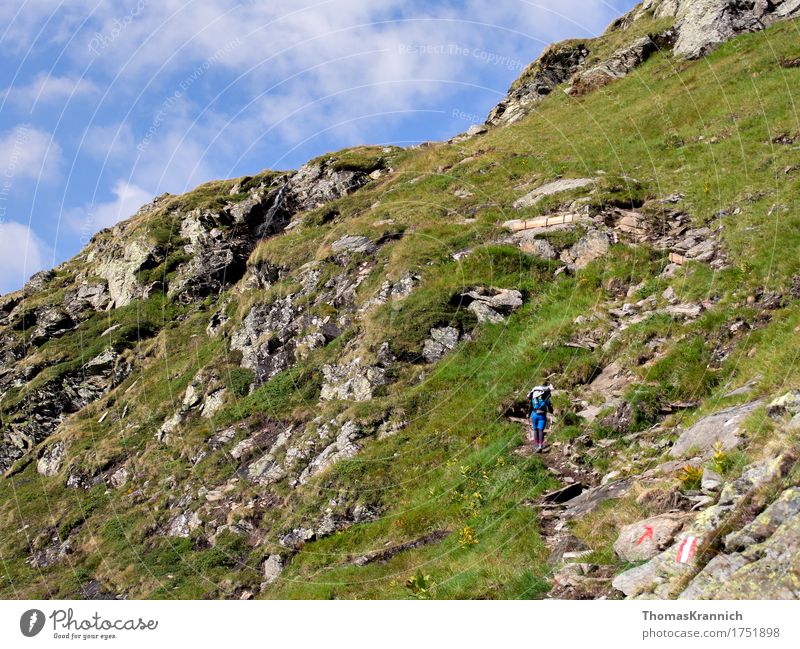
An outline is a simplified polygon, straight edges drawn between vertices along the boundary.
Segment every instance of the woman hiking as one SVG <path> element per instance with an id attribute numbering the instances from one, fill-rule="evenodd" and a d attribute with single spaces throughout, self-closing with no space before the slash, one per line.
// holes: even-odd
<path id="1" fill-rule="evenodd" d="M 528 394 L 528 398 L 531 405 L 531 426 L 534 436 L 535 452 L 539 453 L 543 452 L 545 428 L 547 424 L 547 415 L 553 413 L 553 408 L 550 397 L 551 397 L 552 386 L 543 386 L 533 387 Z"/>

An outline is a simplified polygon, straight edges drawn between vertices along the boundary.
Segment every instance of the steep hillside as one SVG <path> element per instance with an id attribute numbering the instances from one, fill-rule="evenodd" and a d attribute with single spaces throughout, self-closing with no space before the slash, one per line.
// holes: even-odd
<path id="1" fill-rule="evenodd" d="M 322 156 L 300 169 L 208 183 L 183 196 L 160 196 L 125 222 L 97 234 L 76 258 L 32 278 L 22 291 L 0 298 L 0 470 L 0 597 L 252 598 L 793 597 L 800 596 L 800 390 L 800 211 L 800 123 L 796 103 L 800 79 L 799 0 L 745 3 L 728 0 L 649 0 L 618 20 L 601 38 L 553 45 L 524 73 L 483 125 L 451 140 L 408 149 L 366 146 Z M 527 439 L 525 392 L 543 380 L 554 383 L 556 413 L 548 454 L 533 454 Z"/>

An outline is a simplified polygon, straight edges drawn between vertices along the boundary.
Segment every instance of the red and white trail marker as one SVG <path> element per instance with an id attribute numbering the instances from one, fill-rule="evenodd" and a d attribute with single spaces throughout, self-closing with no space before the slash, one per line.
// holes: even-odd
<path id="1" fill-rule="evenodd" d="M 689 563 L 694 556 L 696 552 L 699 541 L 698 537 L 689 535 L 685 537 L 679 545 L 677 553 L 676 562 L 685 564 Z"/>

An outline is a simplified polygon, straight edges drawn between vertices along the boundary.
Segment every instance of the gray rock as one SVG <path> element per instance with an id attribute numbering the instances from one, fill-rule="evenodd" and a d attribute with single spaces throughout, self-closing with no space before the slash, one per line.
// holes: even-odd
<path id="1" fill-rule="evenodd" d="M 722 485 L 724 481 L 722 477 L 716 472 L 705 466 L 701 481 L 701 487 L 703 491 L 710 491 L 710 492 L 718 490 Z"/>
<path id="2" fill-rule="evenodd" d="M 274 554 L 268 557 L 264 562 L 262 566 L 262 571 L 264 579 L 261 585 L 262 589 L 274 583 L 280 576 L 284 568 L 284 562 L 280 555 Z"/>
<path id="3" fill-rule="evenodd" d="M 201 410 L 201 417 L 210 418 L 223 407 L 228 392 L 227 388 L 222 388 L 207 394 L 204 399 Z"/>
<path id="4" fill-rule="evenodd" d="M 800 413 L 800 391 L 793 390 L 773 400 L 767 407 L 767 413 L 771 418 L 776 418 L 788 415 L 794 416 Z"/>
<path id="5" fill-rule="evenodd" d="M 140 297 L 142 289 L 137 279 L 137 272 L 143 268 L 153 259 L 153 251 L 148 243 L 142 239 L 131 240 L 125 236 L 122 226 L 117 226 L 111 231 L 116 234 L 107 250 L 100 253 L 96 263 L 93 268 L 93 273 L 107 281 L 112 307 L 121 307 L 129 304 Z"/>
<path id="6" fill-rule="evenodd" d="M 169 444 L 170 438 L 173 433 L 177 431 L 181 424 L 183 423 L 184 415 L 180 410 L 166 419 L 159 428 L 155 436 L 158 441 Z"/>
<path id="7" fill-rule="evenodd" d="M 621 573 L 612 579 L 612 586 L 623 593 L 628 597 L 636 597 L 652 586 L 656 579 L 658 574 L 657 567 L 651 560 L 646 563 Z"/>
<path id="8" fill-rule="evenodd" d="M 324 448 L 322 452 L 314 458 L 299 476 L 298 481 L 301 485 L 307 483 L 310 478 L 326 470 L 341 460 L 354 457 L 362 448 L 356 441 L 365 435 L 362 428 L 352 421 L 348 421 L 342 425 L 334 441 Z"/>
<path id="9" fill-rule="evenodd" d="M 481 301 L 474 301 L 467 307 L 476 317 L 479 323 L 487 323 L 496 324 L 505 321 L 504 317 L 485 303 Z"/>
<path id="10" fill-rule="evenodd" d="M 566 192 L 587 187 L 596 183 L 597 179 L 591 178 L 568 178 L 550 182 L 538 187 L 516 201 L 512 206 L 516 209 L 520 209 L 530 207 L 534 205 L 544 198 Z"/>
<path id="11" fill-rule="evenodd" d="M 513 84 L 506 97 L 493 108 L 487 119 L 487 124 L 494 125 L 509 124 L 519 120 L 535 105 L 554 90 L 558 85 L 568 80 L 579 68 L 589 53 L 583 43 L 565 42 L 552 45 L 546 48 L 535 62 L 530 65 L 519 79 Z"/>
<path id="12" fill-rule="evenodd" d="M 377 246 L 365 236 L 347 235 L 334 242 L 331 247 L 334 253 L 368 254 L 372 254 L 377 250 Z"/>
<path id="13" fill-rule="evenodd" d="M 261 485 L 268 485 L 277 482 L 286 476 L 287 472 L 286 466 L 278 461 L 278 455 L 292 437 L 293 430 L 291 426 L 278 434 L 272 442 L 268 452 L 250 464 L 247 468 L 247 475 L 250 480 Z M 231 453 L 235 459 L 239 459 L 251 453 L 257 446 L 256 438 L 248 438 L 235 446 Z"/>
<path id="14" fill-rule="evenodd" d="M 624 479 L 609 483 L 583 491 L 580 495 L 564 503 L 565 510 L 562 515 L 563 520 L 569 519 L 585 515 L 595 510 L 603 503 L 611 499 L 617 499 L 622 497 L 628 493 L 633 483 L 632 479 Z"/>
<path id="15" fill-rule="evenodd" d="M 800 489 L 794 487 L 786 491 L 753 521 L 740 530 L 728 535 L 725 540 L 725 549 L 728 553 L 719 554 L 711 560 L 680 595 L 680 599 L 796 599 L 800 588 Z"/>
<path id="16" fill-rule="evenodd" d="M 669 546 L 686 521 L 687 516 L 678 514 L 663 514 L 626 526 L 621 530 L 618 538 L 614 545 L 614 549 L 618 556 L 626 561 L 633 562 L 652 558 Z"/>
<path id="17" fill-rule="evenodd" d="M 670 455 L 675 458 L 687 456 L 691 454 L 701 454 L 709 457 L 713 452 L 714 448 L 718 443 L 724 451 L 736 448 L 742 441 L 740 431 L 744 420 L 759 408 L 763 404 L 760 400 L 728 408 L 707 416 L 698 421 L 687 430 L 682 433 L 670 451 Z"/>
<path id="18" fill-rule="evenodd" d="M 201 526 L 202 522 L 196 512 L 184 512 L 176 516 L 170 520 L 164 533 L 166 537 L 188 538 L 192 532 Z"/>
<path id="19" fill-rule="evenodd" d="M 699 561 L 709 543 L 714 540 L 733 523 L 739 520 L 739 505 L 751 498 L 754 493 L 779 480 L 790 471 L 796 460 L 789 453 L 748 466 L 740 477 L 724 486 L 717 503 L 701 512 L 685 526 L 675 543 L 643 565 L 623 573 L 615 578 L 613 585 L 630 597 L 652 598 L 668 598 L 676 596 L 679 590 L 685 590 L 685 580 L 704 567 Z M 696 540 L 697 552 L 686 562 L 677 561 L 680 545 L 691 538 Z"/>
<path id="20" fill-rule="evenodd" d="M 737 570 L 748 564 L 747 560 L 739 555 L 732 555 L 722 554 L 713 558 L 706 565 L 692 580 L 688 587 L 679 595 L 678 599 L 688 599 L 692 600 L 705 599 L 704 595 L 710 591 L 720 588 Z"/>
<path id="21" fill-rule="evenodd" d="M 460 332 L 454 327 L 431 328 L 430 334 L 430 338 L 424 341 L 422 355 L 428 363 L 433 363 L 439 360 L 456 347 L 460 339 Z"/>
<path id="22" fill-rule="evenodd" d="M 297 551 L 303 544 L 311 541 L 316 538 L 315 531 L 310 528 L 296 528 L 285 534 L 279 539 L 279 543 L 283 546 Z"/>
<path id="23" fill-rule="evenodd" d="M 504 321 L 504 316 L 511 314 L 523 305 L 523 296 L 518 290 L 479 287 L 461 295 L 462 304 L 467 304 L 467 309 L 475 315 L 479 323 L 498 323 Z"/>
<path id="24" fill-rule="evenodd" d="M 603 257 L 607 254 L 610 248 L 610 240 L 607 234 L 593 229 L 567 250 L 562 251 L 561 258 L 568 267 L 576 269 L 581 269 L 587 266 L 591 262 Z"/>
<path id="25" fill-rule="evenodd" d="M 111 474 L 109 477 L 109 483 L 114 489 L 119 489 L 126 485 L 129 479 L 130 475 L 128 470 L 124 465 Z"/>
<path id="26" fill-rule="evenodd" d="M 375 388 L 386 384 L 385 369 L 380 367 L 370 366 L 362 366 L 360 358 L 356 358 L 349 363 L 327 365 L 323 366 L 323 383 L 320 394 L 321 401 L 340 400 L 367 401 L 372 399 Z"/>
<path id="27" fill-rule="evenodd" d="M 331 166 L 332 158 L 323 162 L 304 165 L 289 181 L 286 190 L 286 201 L 291 207 L 291 211 L 297 212 L 314 209 L 348 194 L 363 186 L 370 180 L 368 175 L 362 171 L 348 170 L 338 170 Z"/>
<path id="28" fill-rule="evenodd" d="M 62 542 L 56 533 L 56 535 L 51 544 L 45 548 L 32 554 L 28 561 L 31 566 L 35 568 L 46 568 L 58 563 L 73 552 L 72 539 L 67 539 Z"/>
<path id="29" fill-rule="evenodd" d="M 669 305 L 663 310 L 667 313 L 675 317 L 691 319 L 699 317 L 703 311 L 703 307 L 699 304 L 686 303 L 682 304 Z"/>
<path id="30" fill-rule="evenodd" d="M 669 45 L 671 34 L 667 33 L 656 40 L 650 36 L 644 36 L 635 40 L 629 45 L 615 52 L 608 59 L 593 67 L 576 73 L 572 78 L 566 92 L 573 96 L 580 96 L 606 85 L 627 75 L 644 62 L 659 49 Z"/>
<path id="31" fill-rule="evenodd" d="M 41 454 L 37 463 L 37 471 L 42 475 L 46 477 L 53 477 L 59 472 L 64 461 L 65 453 L 65 445 L 63 441 L 59 441 L 46 447 Z"/>
<path id="32" fill-rule="evenodd" d="M 674 47 L 675 54 L 687 58 L 696 58 L 707 54 L 720 44 L 741 33 L 759 31 L 776 20 L 795 16 L 800 10 L 800 2 L 796 0 L 778 0 L 750 2 L 740 2 L 736 0 L 681 0 L 676 3 L 675 15 L 678 23 L 679 34 Z"/>
<path id="33" fill-rule="evenodd" d="M 558 258 L 558 253 L 547 240 L 539 238 L 535 238 L 534 234 L 530 232 L 523 232 L 515 236 L 515 240 L 522 251 L 533 256 L 548 260 L 553 260 Z"/>
<path id="34" fill-rule="evenodd" d="M 787 520 L 800 514 L 800 487 L 793 487 L 786 490 L 764 511 L 742 529 L 731 533 L 725 537 L 725 550 L 730 551 L 737 551 L 762 542 L 769 538 L 779 526 L 784 524 Z"/>

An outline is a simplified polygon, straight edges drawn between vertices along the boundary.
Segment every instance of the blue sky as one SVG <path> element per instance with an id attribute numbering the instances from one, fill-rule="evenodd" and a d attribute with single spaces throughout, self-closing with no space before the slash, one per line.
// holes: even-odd
<path id="1" fill-rule="evenodd" d="M 266 168 L 290 169 L 323 152 L 363 143 L 413 144 L 420 141 L 445 139 L 482 120 L 521 71 L 548 43 L 565 38 L 598 36 L 612 19 L 634 6 L 634 0 L 424 0 L 3 0 L 0 11 L 0 294 L 20 287 L 28 275 L 72 257 L 95 232 L 131 215 L 141 205 L 162 192 L 181 193 L 207 180 L 250 174 Z"/>

